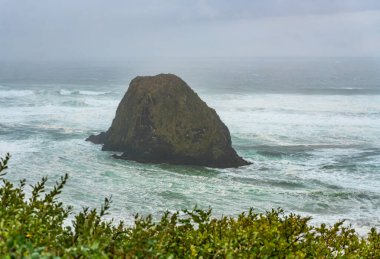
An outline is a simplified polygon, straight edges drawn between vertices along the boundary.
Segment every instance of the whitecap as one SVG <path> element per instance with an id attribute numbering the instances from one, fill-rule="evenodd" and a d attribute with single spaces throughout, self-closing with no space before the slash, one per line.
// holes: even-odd
<path id="1" fill-rule="evenodd" d="M 60 95 L 68 96 L 71 95 L 84 95 L 95 96 L 108 94 L 110 92 L 98 91 L 80 90 L 71 90 L 61 89 L 59 92 Z"/>
<path id="2" fill-rule="evenodd" d="M 78 93 L 82 95 L 96 95 L 94 96 L 98 95 L 101 95 L 108 94 L 108 92 L 96 91 L 79 91 Z"/>
<path id="3" fill-rule="evenodd" d="M 72 93 L 73 92 L 68 90 L 62 89 L 59 91 L 60 96 L 61 95 L 71 95 Z"/>

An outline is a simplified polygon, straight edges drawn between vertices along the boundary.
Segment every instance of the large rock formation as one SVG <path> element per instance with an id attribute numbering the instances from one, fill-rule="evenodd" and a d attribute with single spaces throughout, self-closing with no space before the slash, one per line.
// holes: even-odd
<path id="1" fill-rule="evenodd" d="M 241 158 L 231 146 L 231 137 L 228 129 L 213 109 L 209 108 L 183 80 L 173 74 L 162 74 L 155 76 L 139 76 L 132 80 L 128 90 L 117 108 L 116 115 L 109 130 L 96 136 L 92 135 L 87 140 L 97 144 L 104 144 L 102 149 L 109 151 L 120 151 L 124 153 L 119 158 L 151 163 L 162 163 L 188 165 L 196 165 L 221 168 L 242 166 L 250 163 Z"/>

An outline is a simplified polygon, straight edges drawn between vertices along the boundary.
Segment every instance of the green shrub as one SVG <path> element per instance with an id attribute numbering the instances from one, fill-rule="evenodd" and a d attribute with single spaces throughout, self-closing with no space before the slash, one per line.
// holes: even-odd
<path id="1" fill-rule="evenodd" d="M 44 178 L 33 187 L 30 198 L 26 198 L 24 190 L 25 179 L 16 186 L 4 178 L 9 156 L 8 154 L 0 163 L 0 176 L 1 180 L 0 193 L 0 254 L 2 258 L 52 258 L 56 257 L 73 258 L 106 258 L 110 257 L 121 258 L 190 258 L 194 257 L 207 258 L 309 258 L 313 257 L 322 258 L 380 258 L 380 234 L 373 228 L 366 237 L 361 237 L 350 227 L 344 227 L 341 221 L 330 227 L 323 224 L 316 227 L 309 224 L 310 218 L 292 214 L 286 214 L 280 209 L 269 211 L 264 214 L 254 213 L 252 209 L 235 217 L 222 217 L 217 219 L 212 217 L 211 210 L 192 209 L 174 213 L 165 213 L 157 223 L 151 216 L 143 217 L 136 215 L 134 226 L 125 226 L 123 222 L 117 223 L 101 219 L 106 215 L 111 203 L 110 199 L 106 198 L 100 210 L 84 208 L 80 213 L 76 214 L 71 225 L 67 227 L 64 222 L 72 212 L 72 208 L 64 206 L 57 198 L 68 178 L 67 174 L 61 178 L 50 192 L 45 193 L 46 178 Z"/>

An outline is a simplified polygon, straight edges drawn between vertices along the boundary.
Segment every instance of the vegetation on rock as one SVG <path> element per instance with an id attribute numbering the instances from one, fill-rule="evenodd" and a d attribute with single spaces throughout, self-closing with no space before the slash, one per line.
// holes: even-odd
<path id="1" fill-rule="evenodd" d="M 33 186 L 31 193 L 27 199 L 24 189 L 26 181 L 24 179 L 16 186 L 5 178 L 9 154 L 4 159 L 0 159 L 0 257 L 5 258 L 55 258 L 59 257 L 70 258 L 199 258 L 367 258 L 380 258 L 380 235 L 374 227 L 366 237 L 361 237 L 350 227 L 345 227 L 341 221 L 330 227 L 325 225 L 313 226 L 309 224 L 310 218 L 292 214 L 285 214 L 281 209 L 269 211 L 265 214 L 254 213 L 252 209 L 235 217 L 212 218 L 211 210 L 192 209 L 174 213 L 167 212 L 156 222 L 151 216 L 143 217 L 136 215 L 134 225 L 126 226 L 123 222 L 117 223 L 101 219 L 106 214 L 111 202 L 107 197 L 100 210 L 85 208 L 75 215 L 71 225 L 64 224 L 69 215 L 73 214 L 71 206 L 66 207 L 57 199 L 69 177 L 65 174 L 50 192 L 45 191 L 46 177 Z"/>

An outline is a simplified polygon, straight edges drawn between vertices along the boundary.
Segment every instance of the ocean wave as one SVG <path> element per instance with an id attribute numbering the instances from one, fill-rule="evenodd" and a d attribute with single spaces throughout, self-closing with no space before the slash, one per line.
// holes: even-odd
<path id="1" fill-rule="evenodd" d="M 332 192 L 320 191 L 315 191 L 305 194 L 308 196 L 313 199 L 317 198 L 318 197 L 325 197 L 331 199 L 352 200 L 360 202 L 367 201 L 374 202 L 375 204 L 379 204 L 380 198 L 380 194 L 369 191 L 345 190 L 347 191 L 336 191 Z"/>
<path id="2" fill-rule="evenodd" d="M 73 92 L 68 90 L 62 89 L 60 91 L 59 89 L 59 94 L 62 95 L 66 96 L 67 95 L 71 95 L 72 93 Z"/>
<path id="3" fill-rule="evenodd" d="M 361 148 L 357 145 L 345 144 L 308 144 L 306 145 L 257 145 L 245 146 L 245 149 L 255 150 L 257 154 L 266 157 L 275 157 L 294 156 L 298 156 L 309 157 L 315 155 L 313 151 L 319 150 L 334 149 L 346 149 Z"/>
<path id="4" fill-rule="evenodd" d="M 90 106 L 83 100 L 68 100 L 70 101 L 65 101 L 61 103 L 63 106 L 78 107 L 85 107 Z"/>
<path id="5" fill-rule="evenodd" d="M 28 140 L 33 141 L 37 139 L 46 140 L 46 139 L 59 140 L 65 140 L 69 139 L 76 138 L 84 132 L 80 129 L 61 125 L 41 124 L 32 125 L 24 124 L 18 124 L 8 125 L 0 124 L 0 134 L 7 140 L 15 140 L 18 142 L 21 140 Z"/>
<path id="6" fill-rule="evenodd" d="M 82 95 L 96 95 L 94 96 L 99 95 L 103 95 L 108 94 L 111 92 L 106 92 L 98 91 L 100 92 L 96 91 L 79 91 L 79 94 Z"/>
<path id="7" fill-rule="evenodd" d="M 88 96 L 98 96 L 111 94 L 111 92 L 101 91 L 76 90 L 71 90 L 61 89 L 57 91 L 58 90 L 29 90 L 31 89 L 16 90 L 4 89 L 4 87 L 0 87 L 0 98 L 15 98 L 29 96 L 35 95 L 39 96 L 50 95 L 71 96 L 79 95 Z"/>
<path id="8" fill-rule="evenodd" d="M 31 90 L 0 90 L 0 98 L 10 98 L 19 97 L 23 97 L 31 95 L 32 95 L 35 93 Z"/>
<path id="9" fill-rule="evenodd" d="M 306 189 L 307 187 L 306 183 L 298 180 L 291 179 L 287 180 L 275 179 L 262 179 L 255 177 L 236 176 L 231 178 L 232 180 L 243 184 L 247 184 L 255 186 L 263 186 L 268 187 L 272 189 L 274 188 L 278 188 L 286 190 L 290 189 L 294 190 L 299 189 Z"/>
<path id="10" fill-rule="evenodd" d="M 60 91 L 59 89 L 59 94 L 64 96 L 73 95 L 86 95 L 93 96 L 106 95 L 111 93 L 109 92 L 102 91 L 98 91 L 80 90 L 71 90 L 61 89 Z"/>

